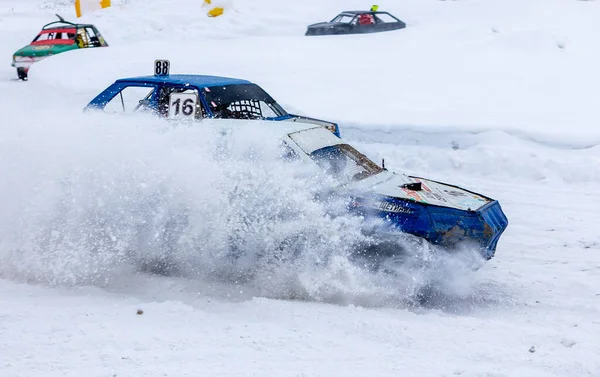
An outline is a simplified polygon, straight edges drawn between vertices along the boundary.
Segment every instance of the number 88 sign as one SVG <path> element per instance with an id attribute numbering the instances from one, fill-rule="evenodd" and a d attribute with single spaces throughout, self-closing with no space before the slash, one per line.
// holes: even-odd
<path id="1" fill-rule="evenodd" d="M 154 72 L 155 76 L 168 76 L 170 72 L 170 64 L 169 60 L 155 60 L 154 67 Z"/>
<path id="2" fill-rule="evenodd" d="M 169 98 L 169 109 L 168 116 L 169 118 L 186 119 L 191 119 L 195 118 L 198 101 L 198 97 L 196 93 L 172 93 Z"/>

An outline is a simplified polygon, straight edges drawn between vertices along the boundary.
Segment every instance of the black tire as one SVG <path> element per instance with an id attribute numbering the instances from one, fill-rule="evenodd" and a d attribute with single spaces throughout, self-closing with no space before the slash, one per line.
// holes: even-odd
<path id="1" fill-rule="evenodd" d="M 19 80 L 21 80 L 26 81 L 28 78 L 27 71 L 25 68 L 21 67 L 17 68 L 17 73 Z"/>

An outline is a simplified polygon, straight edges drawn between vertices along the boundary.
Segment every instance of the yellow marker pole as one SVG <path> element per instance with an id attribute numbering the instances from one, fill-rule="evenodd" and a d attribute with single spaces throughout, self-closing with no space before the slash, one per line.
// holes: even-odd
<path id="1" fill-rule="evenodd" d="M 215 7 L 208 12 L 208 16 L 211 17 L 217 17 L 223 14 L 224 10 L 224 8 L 220 7 Z"/>
<path id="2" fill-rule="evenodd" d="M 76 15 L 78 18 L 82 16 L 82 1 L 87 5 L 86 9 L 89 10 L 92 5 L 91 9 L 102 9 L 107 8 L 111 6 L 111 0 L 76 0 L 75 3 L 75 7 Z"/>
<path id="3" fill-rule="evenodd" d="M 76 15 L 78 18 L 82 16 L 81 7 L 81 5 L 80 0 L 76 0 L 75 3 L 75 7 Z"/>
<path id="4" fill-rule="evenodd" d="M 202 6 L 203 7 L 207 5 L 211 6 L 211 9 L 207 12 L 207 16 L 210 17 L 216 17 L 221 16 L 224 12 L 224 6 L 217 1 L 213 6 L 213 0 L 204 0 Z"/>

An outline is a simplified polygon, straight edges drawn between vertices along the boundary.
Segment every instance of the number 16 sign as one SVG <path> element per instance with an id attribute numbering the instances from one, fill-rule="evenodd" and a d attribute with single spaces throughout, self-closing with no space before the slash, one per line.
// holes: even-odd
<path id="1" fill-rule="evenodd" d="M 171 93 L 169 100 L 169 109 L 168 118 L 176 118 L 180 119 L 193 118 L 195 117 L 197 102 L 198 104 L 198 98 L 196 93 Z"/>

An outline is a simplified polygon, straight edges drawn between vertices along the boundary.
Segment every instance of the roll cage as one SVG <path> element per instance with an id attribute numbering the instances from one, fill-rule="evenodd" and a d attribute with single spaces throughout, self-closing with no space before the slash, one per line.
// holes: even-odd
<path id="1" fill-rule="evenodd" d="M 197 108 L 194 113 L 196 118 L 243 119 L 272 119 L 279 120 L 290 116 L 275 100 L 256 84 L 233 84 L 210 87 L 200 87 L 193 85 L 186 85 L 170 83 L 148 83 L 133 81 L 120 81 L 99 95 L 98 100 L 93 107 L 102 109 L 117 97 L 121 96 L 124 90 L 131 87 L 146 87 L 151 90 L 140 101 L 133 111 L 144 110 L 154 111 L 161 117 L 168 117 L 170 105 L 169 98 L 174 93 L 194 92 L 198 97 Z M 272 116 L 266 116 L 265 112 L 270 112 Z"/>
<path id="2" fill-rule="evenodd" d="M 31 43 L 32 45 L 39 44 L 67 44 L 78 43 L 82 47 L 98 47 L 107 46 L 107 44 L 95 26 L 91 24 L 78 24 L 67 21 L 57 14 L 58 19 L 60 20 L 51 22 L 43 26 L 41 30 Z M 46 40 L 40 40 L 42 36 L 46 36 Z M 68 35 L 65 39 L 63 34 Z M 78 41 L 78 35 L 80 39 Z"/>

